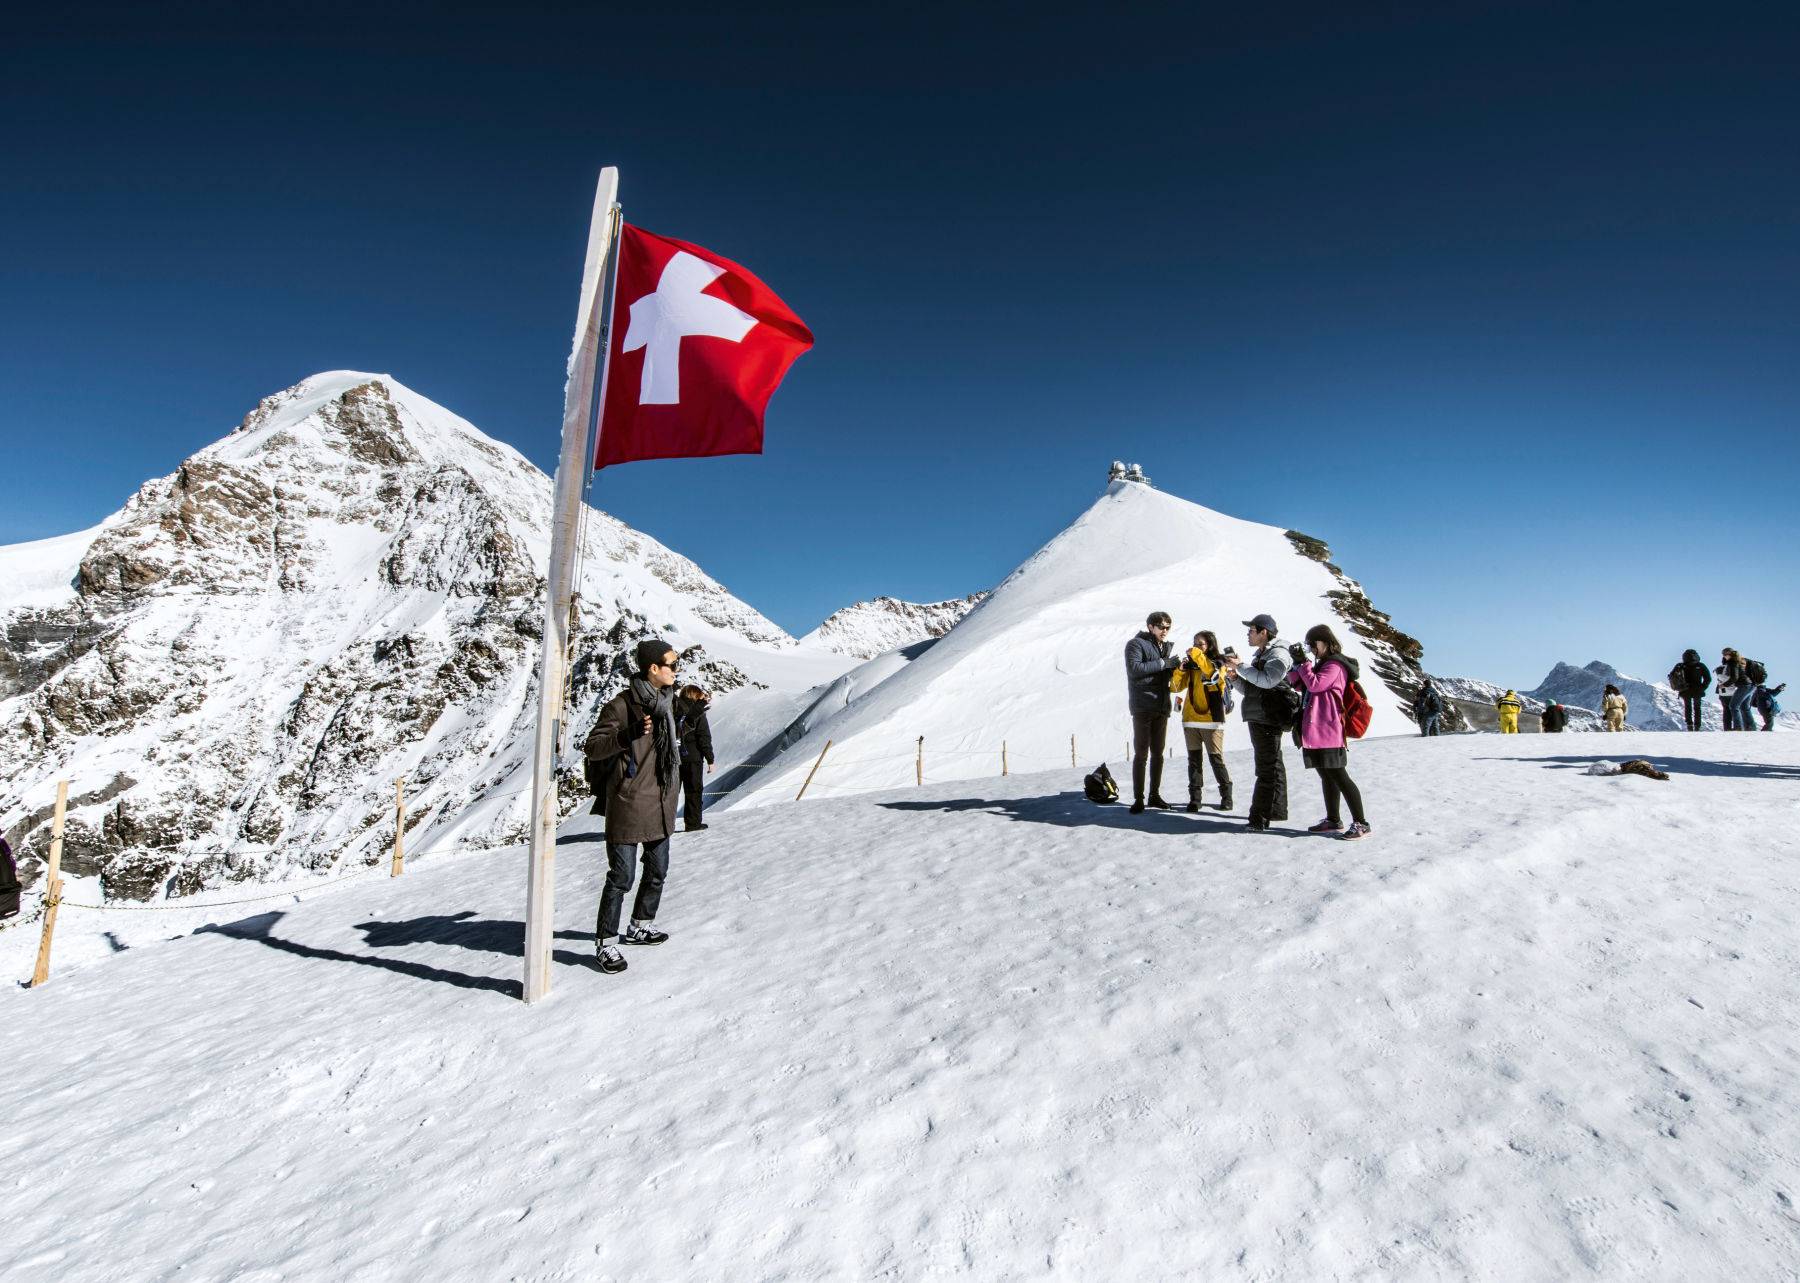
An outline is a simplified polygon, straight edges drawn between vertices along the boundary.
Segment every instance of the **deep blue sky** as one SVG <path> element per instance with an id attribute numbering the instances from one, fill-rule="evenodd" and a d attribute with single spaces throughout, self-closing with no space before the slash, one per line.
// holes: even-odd
<path id="1" fill-rule="evenodd" d="M 457 16 L 452 9 L 305 6 L 259 22 L 232 8 L 69 10 L 1 48 L 0 435 L 7 459 L 0 543 L 87 526 L 236 422 L 262 396 L 323 368 L 386 370 L 550 467 L 592 183 L 601 164 L 620 165 L 627 218 L 742 260 L 778 290 L 819 336 L 772 403 L 765 457 L 629 465 L 602 475 L 599 505 L 681 550 L 795 633 L 859 596 L 939 598 L 990 585 L 1094 500 L 1112 457 L 1140 461 L 1163 488 L 1222 510 L 1319 534 L 1441 670 L 1529 686 L 1556 660 L 1602 659 L 1656 677 L 1682 646 L 1740 645 L 1786 676 L 1800 666 L 1793 502 L 1800 461 L 1800 20 L 1792 6 L 1443 4 L 1183 7 L 1180 11 L 977 7 L 628 9 Z"/>

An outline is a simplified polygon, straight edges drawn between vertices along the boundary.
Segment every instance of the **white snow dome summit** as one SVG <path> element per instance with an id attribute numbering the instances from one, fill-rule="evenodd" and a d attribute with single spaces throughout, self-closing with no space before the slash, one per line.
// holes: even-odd
<path id="1" fill-rule="evenodd" d="M 1125 644 L 1155 609 L 1174 617 L 1173 641 L 1185 647 L 1197 630 L 1211 630 L 1225 644 L 1245 650 L 1244 621 L 1263 611 L 1273 615 L 1290 641 L 1316 623 L 1329 623 L 1362 666 L 1363 683 L 1374 706 L 1371 737 L 1411 732 L 1407 707 L 1420 679 L 1420 643 L 1393 629 L 1356 584 L 1328 561 L 1329 549 L 1315 538 L 1219 513 L 1120 474 L 1091 508 L 1018 568 L 955 627 L 903 670 L 788 745 L 779 759 L 735 788 L 738 805 L 790 799 L 828 738 L 836 765 L 819 776 L 835 790 L 886 788 L 914 784 L 917 743 L 922 736 L 927 780 L 998 775 L 1003 741 L 1012 771 L 1070 766 L 1072 744 L 1079 765 L 1116 760 L 1129 732 L 1122 656 Z M 1226 731 L 1230 748 L 1248 743 L 1240 720 Z"/>

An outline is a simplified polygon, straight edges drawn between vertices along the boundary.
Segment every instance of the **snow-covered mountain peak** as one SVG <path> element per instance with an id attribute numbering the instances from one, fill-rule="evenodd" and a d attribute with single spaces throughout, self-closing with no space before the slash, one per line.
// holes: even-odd
<path id="1" fill-rule="evenodd" d="M 100 875 L 105 895 L 140 899 L 358 861 L 378 847 L 395 777 L 404 775 L 417 808 L 415 838 L 511 836 L 520 825 L 550 529 L 551 479 L 521 455 L 389 376 L 335 370 L 264 399 L 235 430 L 141 487 L 119 512 L 88 532 L 0 550 L 0 830 L 27 855 L 28 878 L 47 843 L 45 797 L 59 777 L 72 780 L 67 866 L 75 877 Z M 661 634 L 683 651 L 686 672 L 719 695 L 757 684 L 810 686 L 847 668 L 841 657 L 800 644 L 683 555 L 591 508 L 584 517 L 565 767 L 572 771 L 585 727 L 624 679 L 624 654 L 639 637 Z"/>
<path id="2" fill-rule="evenodd" d="M 912 603 L 883 595 L 836 611 L 801 641 L 822 646 L 838 654 L 866 660 L 945 634 L 987 597 L 987 592 L 976 592 L 965 597 L 930 603 Z"/>
<path id="3" fill-rule="evenodd" d="M 1066 528 L 1016 569 L 944 637 L 875 684 L 863 681 L 834 714 L 783 736 L 774 765 L 751 777 L 727 782 L 748 805 L 791 797 L 827 739 L 847 761 L 826 771 L 833 789 L 891 787 L 916 778 L 921 737 L 928 779 L 982 775 L 999 767 L 1004 744 L 1009 763 L 1068 763 L 1072 753 L 1118 761 L 1114 751 L 1128 729 L 1122 649 L 1153 609 L 1171 612 L 1179 645 L 1201 630 L 1213 630 L 1222 645 L 1245 646 L 1242 621 L 1266 610 L 1292 638 L 1319 621 L 1332 621 L 1349 654 L 1359 659 L 1375 713 L 1372 735 L 1409 732 L 1406 708 L 1419 680 L 1419 642 L 1398 631 L 1328 559 L 1329 549 L 1315 538 L 1234 517 L 1145 485 L 1118 479 Z"/>

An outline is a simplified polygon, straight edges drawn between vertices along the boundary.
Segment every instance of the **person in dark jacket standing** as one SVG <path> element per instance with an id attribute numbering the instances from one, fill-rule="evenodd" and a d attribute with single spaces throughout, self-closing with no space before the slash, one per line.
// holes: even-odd
<path id="1" fill-rule="evenodd" d="M 1439 723 L 1444 709 L 1443 700 L 1428 675 L 1424 680 L 1412 703 L 1412 709 L 1422 737 L 1439 735 Z"/>
<path id="2" fill-rule="evenodd" d="M 703 821 L 703 797 L 706 774 L 715 766 L 710 726 L 707 715 L 710 701 L 705 691 L 696 684 L 684 687 L 677 705 L 677 727 L 680 743 L 682 788 L 684 796 L 683 817 L 684 831 L 700 831 L 708 827 Z"/>
<path id="3" fill-rule="evenodd" d="M 609 871 L 599 901 L 596 940 L 600 970 L 609 973 L 623 972 L 628 965 L 618 945 L 661 945 L 669 936 L 653 926 L 668 871 L 680 781 L 678 737 L 673 697 L 678 667 L 678 654 L 663 640 L 640 641 L 634 653 L 637 670 L 626 689 L 607 703 L 586 742 L 585 754 L 593 763 L 588 775 L 605 781 L 605 832 Z M 620 918 L 625 895 L 631 888 L 640 845 L 643 869 L 628 931 L 620 935 Z"/>
<path id="4" fill-rule="evenodd" d="M 1725 731 L 1752 730 L 1748 717 L 1739 722 L 1739 691 L 1748 691 L 1750 685 L 1742 657 L 1732 648 L 1723 648 L 1720 664 L 1713 669 L 1716 679 L 1715 692 L 1720 698 Z"/>
<path id="5" fill-rule="evenodd" d="M 1704 697 L 1712 681 L 1712 676 L 1695 649 L 1684 650 L 1682 658 L 1671 670 L 1668 677 L 1670 685 L 1682 699 L 1686 731 L 1695 732 L 1702 730 Z"/>
<path id="6" fill-rule="evenodd" d="M 1266 833 L 1273 822 L 1287 821 L 1287 784 L 1281 742 L 1285 727 L 1275 714 L 1273 689 L 1284 684 L 1289 665 L 1277 641 L 1277 622 L 1265 612 L 1244 623 L 1252 653 L 1248 663 L 1241 663 L 1234 657 L 1227 657 L 1227 672 L 1241 692 L 1243 714 L 1252 742 L 1255 783 L 1249 810 L 1249 831 Z"/>
<path id="7" fill-rule="evenodd" d="M 1158 611 L 1147 616 L 1146 628 L 1131 639 L 1124 648 L 1128 687 L 1128 705 L 1133 727 L 1132 783 L 1134 800 L 1129 812 L 1140 815 L 1146 807 L 1145 787 L 1147 762 L 1149 778 L 1148 806 L 1169 810 L 1169 804 L 1161 797 L 1160 786 L 1165 757 L 1167 728 L 1170 715 L 1170 673 L 1181 666 L 1181 657 L 1172 655 L 1168 635 L 1173 621 L 1166 612 Z"/>
<path id="8" fill-rule="evenodd" d="M 12 851 L 4 836 L 0 836 L 0 919 L 16 916 L 20 911 L 21 887 Z"/>
<path id="9" fill-rule="evenodd" d="M 1558 702 L 1552 699 L 1540 715 L 1541 728 L 1544 733 L 1560 733 L 1564 731 L 1567 723 L 1567 709 Z"/>

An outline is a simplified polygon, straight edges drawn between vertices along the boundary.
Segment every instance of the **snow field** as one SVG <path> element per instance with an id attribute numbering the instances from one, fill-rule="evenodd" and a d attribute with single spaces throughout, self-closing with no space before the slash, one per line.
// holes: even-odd
<path id="1" fill-rule="evenodd" d="M 1243 832 L 1241 820 L 1092 807 L 1070 769 L 727 813 L 677 845 L 660 921 L 675 937 L 611 978 L 587 965 L 602 856 L 577 820 L 559 849 L 559 967 L 546 1005 L 517 1003 L 523 856 L 454 858 L 59 975 L 45 990 L 0 995 L 10 1044 L 0 1154 L 12 1214 L 0 1255 L 6 1278 L 939 1278 L 1777 1278 L 1800 1270 L 1800 944 L 1792 928 L 1800 884 L 1791 837 L 1800 762 L 1794 738 L 1645 734 L 1592 739 L 1474 736 L 1366 742 L 1351 753 L 1376 831 L 1365 843 Z M 1600 751 L 1652 757 L 1672 781 L 1582 776 Z M 1317 782 L 1288 751 L 1294 826 L 1319 814 Z M 1240 800 L 1251 786 L 1247 753 L 1231 754 Z"/>

